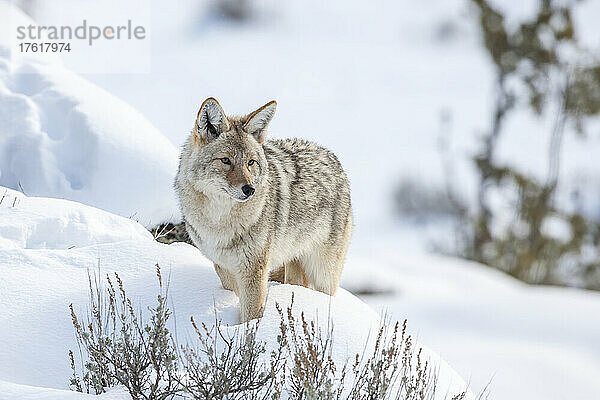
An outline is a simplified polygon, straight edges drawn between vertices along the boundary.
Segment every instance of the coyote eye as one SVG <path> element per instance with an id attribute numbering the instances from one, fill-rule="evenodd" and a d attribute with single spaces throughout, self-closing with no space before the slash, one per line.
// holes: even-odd
<path id="1" fill-rule="evenodd" d="M 252 159 L 248 162 L 248 166 L 251 166 L 255 164 L 256 162 L 256 161 Z"/>
<path id="2" fill-rule="evenodd" d="M 230 165 L 231 163 L 230 159 L 226 157 L 222 158 L 220 158 L 220 159 L 223 164 Z"/>

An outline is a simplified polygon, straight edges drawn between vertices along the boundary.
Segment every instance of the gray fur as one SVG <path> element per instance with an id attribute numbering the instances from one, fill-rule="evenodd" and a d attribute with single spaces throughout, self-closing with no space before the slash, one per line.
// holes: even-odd
<path id="1" fill-rule="evenodd" d="M 227 125 L 218 119 L 216 135 L 200 131 L 197 120 L 193 131 L 183 148 L 175 186 L 188 232 L 196 246 L 213 262 L 225 289 L 234 290 L 240 298 L 241 321 L 245 321 L 261 316 L 269 275 L 283 282 L 309 286 L 332 296 L 337 289 L 352 230 L 352 215 L 348 180 L 336 156 L 331 152 L 311 142 L 296 139 L 263 141 L 266 135 L 266 128 L 274 112 L 276 103 L 272 102 L 243 118 L 227 118 Z M 199 118 L 213 115 L 202 111 L 206 103 L 215 111 L 214 99 L 208 99 L 199 112 Z M 255 194 L 247 199 L 241 188 L 245 185 L 253 185 Z M 251 159 L 256 161 L 252 166 L 247 165 Z M 226 166 L 223 160 L 229 160 L 231 164 Z"/>

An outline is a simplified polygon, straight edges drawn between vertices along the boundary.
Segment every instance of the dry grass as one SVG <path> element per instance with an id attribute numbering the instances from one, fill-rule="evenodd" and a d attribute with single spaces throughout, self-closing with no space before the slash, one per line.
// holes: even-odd
<path id="1" fill-rule="evenodd" d="M 95 278 L 90 277 L 90 312 L 79 317 L 71 305 L 70 310 L 79 348 L 78 357 L 70 350 L 69 356 L 72 372 L 70 387 L 76 391 L 99 394 L 116 385 L 124 385 L 134 400 L 201 399 L 260 400 L 286 398 L 297 400 L 330 399 L 434 400 L 437 381 L 437 371 L 422 355 L 407 331 L 406 322 L 391 326 L 383 322 L 374 340 L 363 352 L 341 364 L 333 358 L 334 329 L 329 317 L 324 330 L 317 321 L 308 320 L 302 312 L 299 318 L 293 314 L 294 298 L 285 310 L 276 304 L 280 317 L 279 335 L 271 346 L 258 339 L 259 320 L 239 327 L 236 331 L 224 330 L 218 318 L 212 327 L 190 320 L 196 335 L 188 344 L 177 346 L 169 328 L 171 313 L 167 302 L 169 285 L 164 285 L 160 269 L 157 265 L 159 288 L 156 305 L 148 308 L 148 320 L 144 321 L 141 313 L 135 309 L 118 274 L 107 276 L 104 289 Z M 467 394 L 463 391 L 451 399 L 460 400 Z"/>

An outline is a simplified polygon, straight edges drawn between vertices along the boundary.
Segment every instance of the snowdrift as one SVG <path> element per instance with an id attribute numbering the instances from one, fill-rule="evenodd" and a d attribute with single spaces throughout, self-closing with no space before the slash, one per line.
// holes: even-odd
<path id="1" fill-rule="evenodd" d="M 93 205 L 123 216 L 131 216 L 147 226 L 178 217 L 178 210 L 171 188 L 177 165 L 178 151 L 147 119 L 131 107 L 98 87 L 64 68 L 58 61 L 42 62 L 33 55 L 17 59 L 10 51 L 9 39 L 0 33 L 0 185 L 23 191 L 29 195 L 66 198 Z M 32 22 L 17 9 L 4 2 L 0 2 L 0 26 L 28 25 Z"/>
<path id="2" fill-rule="evenodd" d="M 70 373 L 67 351 L 77 348 L 67 305 L 73 303 L 77 314 L 85 313 L 88 302 L 88 274 L 119 273 L 131 298 L 141 307 L 153 304 L 158 287 L 155 274 L 155 264 L 159 263 L 170 280 L 169 292 L 177 328 L 178 342 L 185 343 L 192 333 L 189 317 L 212 325 L 217 317 L 232 330 L 238 323 L 238 300 L 233 292 L 222 289 L 210 262 L 194 247 L 183 243 L 160 244 L 137 222 L 92 207 L 61 199 L 29 197 L 7 188 L 0 188 L 0 257 L 3 272 L 0 276 L 0 302 L 4 311 L 0 314 L 0 398 L 34 398 L 41 395 L 63 399 L 79 398 L 72 393 L 54 390 L 66 388 Z M 343 289 L 333 298 L 306 288 L 288 285 L 272 284 L 269 289 L 265 313 L 259 329 L 258 338 L 272 344 L 277 338 L 280 319 L 275 307 L 276 302 L 286 308 L 294 294 L 294 311 L 316 320 L 325 328 L 329 315 L 334 325 L 333 358 L 340 363 L 362 351 L 368 338 L 379 326 L 379 317 L 370 307 Z M 434 353 L 425 348 L 425 356 L 439 366 L 439 394 L 461 391 L 466 385 L 449 366 Z M 127 398 L 119 391 L 108 393 L 105 398 Z"/>

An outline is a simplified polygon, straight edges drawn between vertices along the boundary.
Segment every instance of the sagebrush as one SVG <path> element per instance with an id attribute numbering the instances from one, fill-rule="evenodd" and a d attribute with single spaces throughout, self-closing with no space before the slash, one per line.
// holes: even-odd
<path id="1" fill-rule="evenodd" d="M 293 296 L 287 309 L 276 305 L 280 317 L 278 337 L 268 343 L 259 339 L 260 320 L 226 329 L 217 318 L 212 326 L 190 320 L 196 336 L 190 342 L 178 345 L 172 330 L 171 311 L 168 305 L 168 284 L 164 285 L 160 269 L 157 264 L 158 294 L 156 304 L 142 312 L 134 307 L 118 274 L 107 276 L 105 285 L 90 276 L 90 308 L 86 315 L 79 317 L 71 304 L 70 309 L 73 325 L 79 346 L 77 358 L 71 350 L 69 355 L 72 371 L 70 386 L 75 391 L 97 394 L 104 393 L 110 387 L 120 385 L 125 386 L 134 400 L 199 399 L 263 400 L 284 398 L 295 399 L 361 399 L 432 400 L 435 396 L 437 372 L 414 346 L 413 338 L 407 334 L 406 323 L 392 325 L 382 324 L 368 349 L 340 365 L 333 358 L 333 326 L 329 317 L 326 329 L 322 329 L 317 321 L 308 320 L 303 313 L 295 317 Z M 454 399 L 462 399 L 467 392 L 455 394 Z"/>

